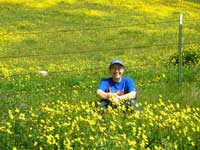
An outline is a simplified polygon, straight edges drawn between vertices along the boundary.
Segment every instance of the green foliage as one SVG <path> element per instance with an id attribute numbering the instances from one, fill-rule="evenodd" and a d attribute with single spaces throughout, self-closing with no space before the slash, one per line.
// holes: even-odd
<path id="1" fill-rule="evenodd" d="M 182 55 L 182 64 L 185 65 L 198 65 L 200 62 L 200 47 L 198 46 L 192 46 L 188 48 L 183 50 Z M 171 55 L 169 59 L 170 63 L 177 65 L 179 62 L 179 55 L 177 51 L 176 53 L 172 54 L 174 55 Z"/>

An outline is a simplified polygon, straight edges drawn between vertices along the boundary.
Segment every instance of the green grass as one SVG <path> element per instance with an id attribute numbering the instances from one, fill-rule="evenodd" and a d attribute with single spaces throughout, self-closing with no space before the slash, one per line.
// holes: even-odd
<path id="1" fill-rule="evenodd" d="M 16 129 L 15 137 L 5 133 L 0 134 L 3 139 L 3 143 L 0 148 L 4 148 L 7 143 L 8 149 L 12 149 L 15 144 L 19 148 L 32 147 L 33 143 L 24 140 L 32 131 L 28 131 L 27 127 L 31 124 L 28 120 L 24 120 L 21 124 L 17 112 L 15 120 L 8 118 L 8 110 L 14 112 L 18 109 L 27 116 L 31 116 L 32 112 L 39 116 L 34 119 L 44 120 L 48 121 L 49 119 L 45 113 L 50 114 L 44 111 L 46 105 L 55 109 L 52 111 L 57 113 L 57 107 L 63 107 L 66 109 L 70 106 L 70 111 L 74 111 L 73 107 L 77 105 L 82 107 L 83 102 L 98 102 L 96 95 L 96 91 L 98 84 L 102 78 L 110 76 L 108 69 L 108 65 L 111 60 L 115 58 L 122 59 L 126 64 L 125 76 L 131 77 L 135 80 L 138 94 L 138 101 L 142 104 L 148 101 L 150 112 L 155 106 L 161 113 L 164 109 L 159 106 L 159 99 L 162 98 L 166 101 L 170 100 L 176 107 L 178 102 L 182 108 L 175 111 L 185 114 L 188 107 L 198 107 L 192 111 L 198 113 L 200 93 L 200 65 L 183 65 L 183 72 L 181 87 L 178 83 L 178 66 L 169 63 L 170 57 L 179 51 L 177 49 L 178 45 L 179 15 L 181 11 L 183 14 L 183 48 L 184 50 L 194 46 L 198 47 L 200 38 L 200 18 L 199 13 L 200 5 L 197 0 L 177 1 L 179 0 L 154 0 L 150 1 L 144 0 L 137 1 L 127 0 L 61 0 L 28 1 L 23 0 L 19 1 L 13 0 L 6 1 L 0 0 L 0 104 L 0 132 L 4 124 L 9 129 L 5 122 L 10 122 Z M 168 134 L 167 130 L 156 137 L 157 133 L 156 127 L 147 126 L 150 137 L 150 142 L 148 147 L 153 148 L 158 145 L 167 145 L 170 150 L 175 145 L 186 142 L 182 147 L 187 148 L 192 148 L 191 143 L 187 139 L 190 134 L 188 133 L 181 139 L 177 141 L 173 135 L 178 138 L 178 129 L 173 131 L 169 142 L 164 136 Z M 61 112 L 68 115 L 73 119 L 82 116 L 89 116 L 90 121 L 92 116 L 90 111 L 85 114 L 78 106 L 75 115 L 71 112 Z M 54 145 L 45 145 L 45 140 L 41 141 L 35 137 L 41 136 L 34 133 L 33 141 L 39 142 L 43 147 L 55 149 Z M 116 116 L 111 115 L 110 117 L 102 119 L 103 126 L 110 126 L 110 119 L 116 121 Z M 110 136 L 106 146 L 113 150 L 116 146 L 113 142 Z M 40 125 L 44 123 L 36 121 L 35 124 L 38 128 L 33 132 L 42 133 Z M 116 129 L 119 134 L 127 134 L 131 139 L 132 137 L 127 130 Z M 48 70 L 48 76 L 43 77 L 37 72 L 41 70 Z M 119 121 L 124 119 L 131 122 L 130 118 L 121 114 L 117 117 Z M 92 129 L 89 131 L 83 126 L 82 131 L 90 136 Z M 75 140 L 79 132 L 74 132 L 71 139 Z M 126 145 L 125 150 L 130 148 L 125 141 L 121 146 Z M 95 147 L 93 143 L 89 142 L 89 148 Z M 61 135 L 63 130 L 59 127 L 57 130 Z M 53 121 L 46 125 L 56 126 Z M 74 148 L 80 148 L 75 141 Z M 145 119 L 138 125 L 146 124 Z M 116 136 L 116 132 L 110 131 L 113 136 Z M 198 137 L 196 133 L 197 128 L 192 134 Z M 64 122 L 66 122 L 65 118 L 59 118 Z M 197 146 L 199 140 L 194 140 Z M 99 133 L 99 140 L 103 135 Z M 25 143 L 31 145 L 24 145 L 19 143 Z M 19 127 L 21 133 L 17 133 Z M 126 125 L 120 122 L 123 127 Z M 17 138 L 19 135 L 24 138 Z M 63 104 L 63 106 L 53 104 Z M 177 119 L 172 115 L 172 119 Z M 181 128 L 184 132 L 186 128 Z M 177 146 L 181 149 L 181 144 Z M 171 108 L 171 102 L 168 107 Z M 148 107 L 145 103 L 144 107 Z M 148 120 L 152 120 L 146 116 Z M 99 125 L 98 128 L 103 127 Z"/>

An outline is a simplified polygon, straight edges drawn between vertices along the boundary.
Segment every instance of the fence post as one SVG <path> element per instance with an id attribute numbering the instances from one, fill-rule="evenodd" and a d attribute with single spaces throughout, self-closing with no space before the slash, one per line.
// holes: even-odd
<path id="1" fill-rule="evenodd" d="M 178 47 L 178 56 L 179 54 L 178 62 L 179 60 L 178 69 L 178 81 L 179 85 L 181 85 L 182 77 L 182 25 L 183 19 L 183 15 L 181 12 L 180 17 L 179 28 L 179 32 Z"/>

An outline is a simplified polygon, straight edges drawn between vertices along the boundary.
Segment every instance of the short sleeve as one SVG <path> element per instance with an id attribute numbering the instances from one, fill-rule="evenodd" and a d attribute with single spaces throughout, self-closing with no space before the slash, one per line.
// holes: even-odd
<path id="1" fill-rule="evenodd" d="M 103 90 L 101 91 L 106 91 L 107 85 L 107 80 L 106 79 L 102 79 L 99 85 L 98 84 L 98 89 Z"/>
<path id="2" fill-rule="evenodd" d="M 128 78 L 127 82 L 128 92 L 136 91 L 136 88 L 134 80 L 130 78 Z"/>

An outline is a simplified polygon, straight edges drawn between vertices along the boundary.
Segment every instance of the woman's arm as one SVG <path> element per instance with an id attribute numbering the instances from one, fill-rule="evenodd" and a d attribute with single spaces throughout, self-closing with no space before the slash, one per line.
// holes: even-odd
<path id="1" fill-rule="evenodd" d="M 102 99 L 107 99 L 107 100 L 111 98 L 112 96 L 112 94 L 110 93 L 105 92 L 99 89 L 97 91 L 97 96 Z"/>
<path id="2" fill-rule="evenodd" d="M 135 99 L 136 97 L 136 91 L 132 91 L 132 92 L 125 94 L 121 96 L 118 96 L 119 100 L 120 101 L 124 101 L 132 99 Z"/>
<path id="3" fill-rule="evenodd" d="M 135 99 L 136 97 L 136 91 L 133 91 L 129 93 L 125 94 L 121 96 L 117 96 L 116 94 L 111 93 L 107 93 L 99 89 L 97 91 L 97 96 L 101 98 L 101 99 L 105 99 L 109 100 L 109 99 L 113 98 L 113 94 L 114 96 L 114 98 L 119 100 L 120 101 L 124 101 L 132 99 Z"/>
<path id="4" fill-rule="evenodd" d="M 116 105 L 120 104 L 120 101 L 116 93 L 108 93 L 103 91 L 99 89 L 97 91 L 97 96 L 101 98 L 101 99 L 105 99 L 110 101 L 114 104 Z"/>

